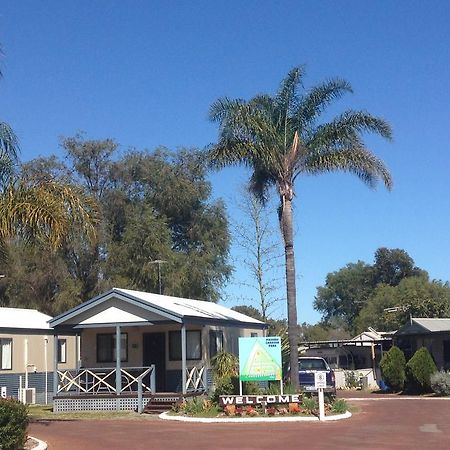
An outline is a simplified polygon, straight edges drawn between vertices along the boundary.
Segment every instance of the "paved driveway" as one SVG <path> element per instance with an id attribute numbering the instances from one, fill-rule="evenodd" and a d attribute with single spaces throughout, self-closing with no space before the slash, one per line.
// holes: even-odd
<path id="1" fill-rule="evenodd" d="M 133 449 L 273 449 L 305 448 L 310 449 L 417 449 L 450 450 L 450 400 L 432 399 L 415 399 L 383 397 L 370 397 L 370 399 L 359 398 L 350 402 L 359 409 L 351 419 L 335 422 L 320 423 L 198 424 L 162 421 L 156 418 L 145 420 L 89 420 L 37 422 L 30 425 L 30 434 L 48 442 L 50 450 Z"/>

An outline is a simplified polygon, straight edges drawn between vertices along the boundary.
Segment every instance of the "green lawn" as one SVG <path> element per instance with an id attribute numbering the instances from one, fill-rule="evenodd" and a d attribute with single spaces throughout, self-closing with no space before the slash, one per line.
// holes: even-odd
<path id="1" fill-rule="evenodd" d="M 140 415 L 135 412 L 128 412 L 124 411 L 122 412 L 108 411 L 86 412 L 60 413 L 52 413 L 52 405 L 29 405 L 29 411 L 31 420 L 66 420 L 81 419 L 85 420 L 100 419 L 116 419 L 139 420 L 145 420 L 154 419 L 156 416 L 145 414 Z"/>

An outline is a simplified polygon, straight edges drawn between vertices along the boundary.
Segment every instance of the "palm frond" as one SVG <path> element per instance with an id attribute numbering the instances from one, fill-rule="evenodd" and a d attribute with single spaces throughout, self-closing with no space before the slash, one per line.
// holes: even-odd
<path id="1" fill-rule="evenodd" d="M 8 124 L 4 122 L 0 122 L 0 157 L 9 157 L 14 164 L 17 160 L 19 150 L 19 146 L 18 139 L 16 135 L 12 129 Z"/>
<path id="2" fill-rule="evenodd" d="M 249 190 L 264 206 L 267 202 L 268 198 L 268 192 L 271 186 L 272 186 L 277 182 L 274 176 L 262 168 L 255 167 L 249 181 Z"/>
<path id="3" fill-rule="evenodd" d="M 303 171 L 307 173 L 315 175 L 326 172 L 342 171 L 352 173 L 359 177 L 362 181 L 372 188 L 376 187 L 378 181 L 383 182 L 387 189 L 391 190 L 393 183 L 389 171 L 382 161 L 365 148 L 361 147 L 349 148 L 313 154 L 304 161 Z"/>
<path id="4" fill-rule="evenodd" d="M 366 112 L 349 110 L 340 115 L 332 121 L 318 126 L 316 130 L 311 134 L 310 139 L 304 144 L 309 148 L 321 149 L 328 148 L 334 148 L 338 146 L 361 146 L 361 135 L 365 132 L 372 132 L 378 134 L 387 139 L 392 139 L 392 131 L 390 126 L 384 119 L 373 116 Z"/>
<path id="5" fill-rule="evenodd" d="M 290 111 L 290 107 L 296 95 L 296 92 L 300 83 L 305 72 L 304 66 L 298 66 L 291 69 L 288 73 L 285 79 L 280 83 L 280 87 L 276 96 L 275 99 L 277 107 L 280 111 L 286 111 L 288 114 Z"/>
<path id="6" fill-rule="evenodd" d="M 23 181 L 10 185 L 0 197 L 0 241 L 19 235 L 27 242 L 36 239 L 48 242 L 53 249 L 59 248 L 72 229 L 78 229 L 91 239 L 95 239 L 95 227 L 98 222 L 98 209 L 95 201 L 76 188 L 54 182 L 45 181 L 29 185 Z"/>
<path id="7" fill-rule="evenodd" d="M 347 92 L 353 92 L 351 85 L 345 80 L 337 78 L 336 79 L 332 79 L 312 88 L 301 100 L 294 115 L 298 120 L 301 125 L 307 124 L 320 115 L 331 102 L 340 98 Z"/>

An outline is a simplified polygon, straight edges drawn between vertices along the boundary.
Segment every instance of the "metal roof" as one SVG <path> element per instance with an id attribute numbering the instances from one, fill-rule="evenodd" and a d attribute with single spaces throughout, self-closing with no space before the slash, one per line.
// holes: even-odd
<path id="1" fill-rule="evenodd" d="M 231 322 L 238 324 L 252 325 L 258 328 L 266 327 L 265 323 L 248 316 L 232 310 L 224 306 L 210 302 L 176 297 L 126 289 L 114 288 L 113 289 L 98 296 L 56 317 L 50 321 L 50 326 L 55 326 L 62 325 L 70 319 L 71 321 L 76 320 L 76 316 L 87 313 L 88 310 L 108 301 L 113 298 L 129 302 L 138 307 L 151 312 L 165 318 L 179 322 L 183 322 L 187 320 L 195 320 L 203 322 L 216 322 L 220 323 Z M 126 322 L 126 320 L 121 320 L 120 312 L 115 311 L 114 316 L 117 322 Z"/>
<path id="2" fill-rule="evenodd" d="M 51 319 L 51 317 L 34 309 L 12 308 L 0 307 L 0 333 L 2 328 L 15 329 L 51 330 L 48 321 Z"/>
<path id="3" fill-rule="evenodd" d="M 425 333 L 437 333 L 441 332 L 450 331 L 450 318 L 435 319 L 431 319 L 424 317 L 416 317 L 412 319 L 412 323 L 408 324 L 401 328 L 397 334 L 406 334 L 410 331 L 418 332 L 421 331 Z"/>

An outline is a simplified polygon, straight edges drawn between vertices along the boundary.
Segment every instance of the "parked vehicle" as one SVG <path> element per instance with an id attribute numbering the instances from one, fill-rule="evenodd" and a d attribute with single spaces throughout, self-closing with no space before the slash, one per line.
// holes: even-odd
<path id="1" fill-rule="evenodd" d="M 299 387 L 306 392 L 317 392 L 315 385 L 315 372 L 321 371 L 326 373 L 326 387 L 323 392 L 335 395 L 336 393 L 335 376 L 333 371 L 329 366 L 325 359 L 320 357 L 299 357 Z"/>

